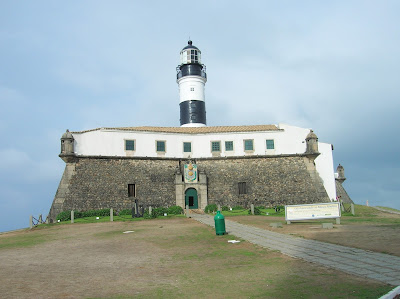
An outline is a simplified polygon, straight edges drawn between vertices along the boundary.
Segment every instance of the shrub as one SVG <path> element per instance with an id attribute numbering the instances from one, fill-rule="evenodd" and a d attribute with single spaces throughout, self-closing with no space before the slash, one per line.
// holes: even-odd
<path id="1" fill-rule="evenodd" d="M 62 221 L 66 221 L 71 220 L 71 211 L 64 211 L 60 213 L 56 216 L 56 219 Z"/>
<path id="2" fill-rule="evenodd" d="M 204 211 L 206 212 L 204 213 L 212 213 L 216 211 L 217 211 L 217 205 L 215 204 L 210 204 L 206 206 Z"/>
<path id="3" fill-rule="evenodd" d="M 240 206 L 236 206 L 232 207 L 232 210 L 243 210 L 244 208 Z"/>
<path id="4" fill-rule="evenodd" d="M 261 215 L 261 211 L 258 207 L 254 207 L 254 215 Z M 251 214 L 251 209 L 249 209 L 248 214 Z"/>
<path id="5" fill-rule="evenodd" d="M 163 216 L 165 214 L 163 213 L 168 213 L 168 209 L 164 207 L 158 207 L 160 208 L 155 208 L 152 210 L 152 214 L 154 214 L 154 217 L 152 218 L 155 218 L 159 216 Z"/>
<path id="6" fill-rule="evenodd" d="M 221 210 L 222 208 L 222 211 L 229 211 L 229 207 L 227 206 L 222 206 Z"/>
<path id="7" fill-rule="evenodd" d="M 212 213 L 217 211 L 218 209 L 217 204 L 210 204 L 206 206 L 204 211 L 207 213 Z"/>
<path id="8" fill-rule="evenodd" d="M 168 208 L 167 211 L 168 214 L 175 215 L 183 214 L 183 208 L 179 206 L 172 206 Z"/>
<path id="9" fill-rule="evenodd" d="M 156 216 L 154 212 L 154 209 L 151 214 L 150 214 L 148 209 L 147 208 L 144 212 L 143 217 L 145 219 L 149 219 L 156 218 Z"/>
<path id="10" fill-rule="evenodd" d="M 119 213 L 119 215 L 132 215 L 132 210 L 130 209 L 123 209 L 125 210 L 121 210 Z"/>
<path id="11" fill-rule="evenodd" d="M 74 211 L 74 219 L 89 217 L 104 216 L 109 216 L 110 214 L 110 209 L 100 209 L 98 210 L 78 211 Z M 68 211 L 64 211 L 58 214 L 56 218 L 57 220 L 64 221 L 71 220 L 71 212 L 70 210 Z M 114 209 L 113 211 L 113 215 L 116 215 L 116 211 Z"/>

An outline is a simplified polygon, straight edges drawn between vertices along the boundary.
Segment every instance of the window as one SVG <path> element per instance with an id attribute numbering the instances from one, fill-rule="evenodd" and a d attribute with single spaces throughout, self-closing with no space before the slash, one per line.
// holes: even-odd
<path id="1" fill-rule="evenodd" d="M 156 151 L 159 152 L 163 152 L 167 151 L 165 149 L 165 141 L 156 141 Z"/>
<path id="2" fill-rule="evenodd" d="M 274 140 L 266 140 L 266 148 L 269 149 L 274 149 Z"/>
<path id="3" fill-rule="evenodd" d="M 194 91 L 194 87 L 192 87 L 191 86 L 190 91 Z"/>
<path id="4" fill-rule="evenodd" d="M 246 182 L 239 182 L 238 185 L 239 195 L 247 194 Z"/>
<path id="5" fill-rule="evenodd" d="M 136 188 L 135 184 L 128 184 L 128 197 L 136 197 L 136 190 L 135 186 Z"/>
<path id="6" fill-rule="evenodd" d="M 125 140 L 125 150 L 128 151 L 134 151 L 135 149 L 135 141 L 133 140 Z"/>
<path id="7" fill-rule="evenodd" d="M 184 142 L 183 145 L 183 151 L 186 152 L 191 152 L 191 142 Z"/>
<path id="8" fill-rule="evenodd" d="M 225 151 L 233 151 L 233 141 L 225 141 Z"/>
<path id="9" fill-rule="evenodd" d="M 219 152 L 221 151 L 220 146 L 220 141 L 215 141 L 211 142 L 211 151 L 214 152 Z"/>
<path id="10" fill-rule="evenodd" d="M 251 139 L 249 140 L 244 140 L 244 150 L 247 151 L 253 151 L 254 149 L 253 144 L 253 140 Z"/>

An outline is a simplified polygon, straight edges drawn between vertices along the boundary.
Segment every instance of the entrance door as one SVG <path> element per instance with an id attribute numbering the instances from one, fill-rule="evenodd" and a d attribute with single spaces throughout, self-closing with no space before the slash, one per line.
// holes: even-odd
<path id="1" fill-rule="evenodd" d="M 188 204 L 190 209 L 198 209 L 198 199 L 197 190 L 193 188 L 190 188 L 186 190 L 185 195 L 185 208 Z"/>

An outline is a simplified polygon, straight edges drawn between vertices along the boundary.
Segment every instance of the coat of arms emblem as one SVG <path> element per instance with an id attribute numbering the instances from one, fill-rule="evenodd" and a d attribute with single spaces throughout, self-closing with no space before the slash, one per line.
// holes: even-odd
<path id="1" fill-rule="evenodd" d="M 197 165 L 190 162 L 189 164 L 185 164 L 184 167 L 184 175 L 185 183 L 190 183 L 197 182 Z"/>

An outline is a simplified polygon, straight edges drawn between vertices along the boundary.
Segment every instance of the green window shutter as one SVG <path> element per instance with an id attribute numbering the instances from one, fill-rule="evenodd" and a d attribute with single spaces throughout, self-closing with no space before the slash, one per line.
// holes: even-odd
<path id="1" fill-rule="evenodd" d="M 214 142 L 212 142 L 212 152 L 220 152 L 220 142 L 218 141 Z"/>
<path id="2" fill-rule="evenodd" d="M 184 152 L 191 152 L 191 142 L 184 142 L 183 144 L 183 148 Z"/>
<path id="3" fill-rule="evenodd" d="M 243 141 L 245 142 L 245 151 L 252 151 L 253 149 L 253 140 L 247 140 Z"/>
<path id="4" fill-rule="evenodd" d="M 225 151 L 233 151 L 233 141 L 225 141 Z"/>
<path id="5" fill-rule="evenodd" d="M 125 150 L 129 151 L 133 151 L 135 150 L 134 141 L 135 140 L 125 140 Z"/>
<path id="6" fill-rule="evenodd" d="M 165 141 L 157 141 L 157 152 L 165 152 Z"/>
<path id="7" fill-rule="evenodd" d="M 266 148 L 269 149 L 274 149 L 274 140 L 266 140 Z"/>

